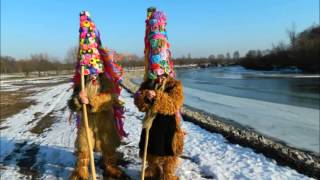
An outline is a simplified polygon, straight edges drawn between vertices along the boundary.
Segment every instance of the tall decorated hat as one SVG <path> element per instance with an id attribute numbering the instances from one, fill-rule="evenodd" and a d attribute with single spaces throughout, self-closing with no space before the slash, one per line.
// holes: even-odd
<path id="1" fill-rule="evenodd" d="M 98 48 L 99 44 L 101 46 L 99 34 L 93 21 L 91 20 L 89 12 L 83 10 L 80 14 L 80 19 L 79 40 L 79 53 L 80 65 L 84 66 L 84 75 L 94 74 L 98 74 L 103 72 L 103 62 L 102 62 Z"/>
<path id="2" fill-rule="evenodd" d="M 150 79 L 154 80 L 160 75 L 167 75 L 173 77 L 175 76 L 174 69 L 173 61 L 171 59 L 170 45 L 168 39 L 166 28 L 166 15 L 162 11 L 158 11 L 153 7 L 147 9 L 146 29 L 145 34 L 145 73 L 144 80 Z"/>
<path id="3" fill-rule="evenodd" d="M 100 38 L 100 34 L 92 20 L 88 11 L 82 11 L 80 14 L 79 44 L 78 59 L 74 76 L 73 81 L 75 86 L 80 85 L 81 75 L 81 66 L 84 66 L 84 75 L 97 75 L 103 73 L 104 76 L 111 80 L 114 85 L 111 93 L 116 94 L 117 96 L 117 101 L 113 107 L 114 111 L 114 115 L 117 127 L 117 132 L 121 138 L 127 136 L 127 134 L 124 130 L 123 125 L 124 127 L 124 111 L 123 102 L 119 98 L 121 92 L 121 88 L 120 83 L 122 79 L 123 71 L 122 67 L 115 62 L 114 56 L 115 52 L 103 47 Z"/>
<path id="4" fill-rule="evenodd" d="M 102 73 L 111 80 L 115 85 L 114 91 L 120 95 L 121 88 L 119 84 L 122 79 L 123 71 L 122 67 L 117 64 L 112 56 L 115 52 L 103 47 L 101 41 L 100 34 L 93 21 L 92 20 L 88 11 L 82 11 L 80 14 L 79 42 L 78 59 L 74 79 L 74 83 L 79 85 L 81 76 L 81 66 L 84 66 L 84 75 L 96 75 Z"/>

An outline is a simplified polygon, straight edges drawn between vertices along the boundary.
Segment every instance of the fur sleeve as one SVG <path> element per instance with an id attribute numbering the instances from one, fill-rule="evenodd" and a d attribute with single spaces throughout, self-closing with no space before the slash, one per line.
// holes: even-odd
<path id="1" fill-rule="evenodd" d="M 175 81 L 175 82 L 172 89 L 168 92 L 164 92 L 162 91 L 156 90 L 156 96 L 154 102 L 153 108 L 152 110 L 153 112 L 168 115 L 174 115 L 180 108 L 183 104 L 183 94 L 182 85 L 181 81 Z"/>
<path id="2" fill-rule="evenodd" d="M 151 107 L 150 102 L 146 97 L 146 93 L 148 89 L 146 87 L 147 82 L 143 82 L 145 83 L 142 83 L 139 89 L 134 95 L 134 103 L 141 112 L 145 112 Z"/>
<path id="3" fill-rule="evenodd" d="M 109 93 L 102 93 L 98 95 L 93 97 L 94 98 L 90 101 L 91 109 L 92 112 L 98 112 L 110 110 L 112 107 L 112 95 Z"/>
<path id="4" fill-rule="evenodd" d="M 81 110 L 82 106 L 78 98 L 74 97 L 70 99 L 69 98 L 68 105 L 69 109 L 74 112 L 79 111 Z"/>
<path id="5" fill-rule="evenodd" d="M 82 106 L 82 105 L 79 100 L 78 97 L 79 91 L 80 93 L 80 88 L 81 87 L 78 86 L 74 87 L 73 93 L 71 97 L 68 101 L 68 106 L 70 110 L 74 112 L 79 111 L 81 110 Z"/>

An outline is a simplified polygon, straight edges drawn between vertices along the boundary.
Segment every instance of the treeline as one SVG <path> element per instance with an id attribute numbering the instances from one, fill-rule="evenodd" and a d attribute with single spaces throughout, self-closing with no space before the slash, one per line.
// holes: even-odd
<path id="1" fill-rule="evenodd" d="M 210 55 L 209 57 L 194 58 L 188 57 L 183 57 L 175 58 L 173 59 L 174 65 L 182 66 L 187 65 L 193 65 L 202 67 L 215 66 L 224 66 L 238 64 L 240 59 L 238 56 L 231 58 L 232 57 L 226 58 L 229 56 L 225 56 L 221 54 L 217 56 L 217 59 L 214 55 Z M 138 59 L 131 60 L 127 60 L 127 59 L 119 61 L 118 62 L 121 66 L 126 67 L 140 67 L 144 66 L 144 59 L 142 58 L 136 58 Z M 236 51 L 237 53 L 238 55 L 238 51 Z"/>
<path id="2" fill-rule="evenodd" d="M 179 65 L 181 66 L 186 65 L 190 65 L 190 64 L 202 67 L 215 66 L 224 66 L 233 65 L 238 63 L 238 58 L 216 57 L 218 58 L 213 57 L 213 55 L 211 55 L 207 58 L 203 57 L 199 58 L 186 58 L 182 57 L 180 58 L 176 58 L 173 60 L 175 65 Z"/>
<path id="3" fill-rule="evenodd" d="M 289 30 L 287 32 L 290 42 L 290 44 L 286 44 L 282 42 L 275 46 L 270 50 L 249 50 L 245 57 L 241 58 L 240 63 L 243 66 L 247 68 L 259 70 L 272 70 L 278 68 L 285 68 L 296 67 L 300 69 L 305 72 L 309 72 L 313 73 L 316 72 L 320 73 L 320 26 L 313 26 L 300 33 L 296 33 L 295 29 Z"/>
<path id="4" fill-rule="evenodd" d="M 68 50 L 65 58 L 62 62 L 57 59 L 52 58 L 45 54 L 36 54 L 27 59 L 23 59 L 17 60 L 15 58 L 8 56 L 1 56 L 0 61 L 0 73 L 4 74 L 15 73 L 23 73 L 26 77 L 30 75 L 31 72 L 37 72 L 39 77 L 43 74 L 48 71 L 54 71 L 58 75 L 61 71 L 66 70 L 74 70 L 75 65 L 77 57 L 77 47 L 73 47 Z M 234 58 L 231 58 L 227 52 L 226 56 L 219 54 L 216 58 L 213 54 L 206 58 L 191 58 L 191 56 L 186 57 L 182 57 L 173 59 L 175 65 L 179 65 L 181 66 L 190 64 L 203 67 L 213 66 L 217 66 L 221 65 L 224 66 L 234 64 L 239 60 L 239 54 L 236 50 Z M 130 55 L 129 58 L 121 54 L 117 54 L 116 59 L 120 59 L 117 62 L 122 66 L 127 68 L 134 67 L 144 67 L 144 58 Z"/>
<path id="5" fill-rule="evenodd" d="M 67 70 L 74 70 L 77 58 L 78 51 L 78 47 L 74 46 L 67 50 L 65 58 L 61 61 L 57 59 L 50 57 L 46 54 L 43 53 L 32 55 L 27 59 L 22 59 L 18 60 L 12 57 L 8 56 L 0 56 L 0 74 L 17 73 L 24 73 L 26 77 L 30 75 L 31 72 L 37 72 L 39 76 L 49 71 L 55 71 L 57 75 L 62 71 Z M 207 57 L 197 58 L 192 58 L 190 53 L 187 57 L 183 56 L 179 58 L 174 58 L 173 60 L 175 65 L 179 65 L 181 66 L 190 64 L 202 67 L 215 66 L 225 66 L 235 64 L 239 61 L 240 55 L 238 51 L 235 51 L 231 57 L 231 53 L 213 55 L 213 54 Z M 136 67 L 144 67 L 144 57 L 140 57 L 134 54 L 130 54 L 116 53 L 114 57 L 118 64 L 125 68 Z"/>
<path id="6" fill-rule="evenodd" d="M 15 58 L 8 56 L 1 56 L 0 63 L 0 73 L 6 74 L 13 73 L 24 73 L 27 78 L 31 72 L 37 72 L 39 77 L 40 75 L 41 77 L 42 72 L 53 71 L 55 71 L 57 75 L 60 74 L 61 71 L 66 70 L 72 70 L 74 67 L 74 63 L 63 63 L 56 59 L 52 58 L 45 54 L 36 54 L 31 56 L 29 59 L 25 59 L 17 60 Z"/>

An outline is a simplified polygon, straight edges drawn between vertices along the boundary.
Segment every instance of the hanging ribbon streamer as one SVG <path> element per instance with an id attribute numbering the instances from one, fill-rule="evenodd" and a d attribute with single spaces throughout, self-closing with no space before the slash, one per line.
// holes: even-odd
<path id="1" fill-rule="evenodd" d="M 114 85 L 111 93 L 116 94 L 117 103 L 113 106 L 118 133 L 121 138 L 127 136 L 127 133 L 125 133 L 123 125 L 124 123 L 124 111 L 123 102 L 119 98 L 121 92 L 121 88 L 120 83 L 122 79 L 123 74 L 123 70 L 121 66 L 117 64 L 113 57 L 115 52 L 103 47 L 101 41 L 100 34 L 91 18 L 88 11 L 84 11 L 80 13 L 79 43 L 78 60 L 76 66 L 76 70 L 73 78 L 74 86 L 78 86 L 80 83 L 81 76 L 80 72 L 81 66 L 84 66 L 84 75 L 97 75 L 103 73 Z"/>

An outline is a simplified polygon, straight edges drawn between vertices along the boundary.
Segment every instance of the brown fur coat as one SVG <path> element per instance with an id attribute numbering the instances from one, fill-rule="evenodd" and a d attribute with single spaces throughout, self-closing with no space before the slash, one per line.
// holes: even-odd
<path id="1" fill-rule="evenodd" d="M 114 94 L 109 93 L 107 91 L 99 93 L 92 98 L 87 106 L 88 121 L 89 125 L 90 137 L 93 143 L 94 151 L 101 151 L 103 155 L 110 156 L 114 154 L 116 149 L 120 144 L 120 137 L 118 133 L 114 116 L 113 106 L 118 104 L 118 100 Z M 84 123 L 80 122 L 80 126 L 78 130 L 77 138 L 75 144 L 76 150 L 84 153 L 88 152 L 88 147 L 87 143 L 85 130 Z M 69 107 L 72 111 L 76 111 L 77 113 L 82 115 L 82 105 L 79 99 L 79 89 L 75 87 L 74 93 L 72 97 L 69 101 Z"/>
<path id="2" fill-rule="evenodd" d="M 173 115 L 180 109 L 183 104 L 183 92 L 182 85 L 181 81 L 178 81 L 170 77 L 169 76 L 166 82 L 165 91 L 163 92 L 156 90 L 156 97 L 154 102 L 152 111 L 156 113 L 159 113 L 167 115 Z M 134 101 L 135 105 L 137 106 L 140 111 L 145 112 L 150 108 L 152 104 L 146 98 L 146 94 L 147 90 L 154 90 L 154 87 L 151 86 L 152 82 L 150 81 L 144 81 L 137 92 L 141 94 L 140 96 L 135 96 Z"/>
<path id="3" fill-rule="evenodd" d="M 176 80 L 170 77 L 167 78 L 164 90 L 165 91 L 155 90 L 156 96 L 153 102 L 151 102 L 146 98 L 146 94 L 148 90 L 154 90 L 154 83 L 150 80 L 143 82 L 141 86 L 137 92 L 134 97 L 134 102 L 140 111 L 145 112 L 151 109 L 155 113 L 157 113 L 157 115 L 150 130 L 150 135 L 148 149 L 148 154 L 160 156 L 167 156 L 178 155 L 182 153 L 183 147 L 183 143 L 184 135 L 181 129 L 178 114 L 179 110 L 183 104 L 183 94 L 182 85 L 181 81 Z M 140 148 L 140 154 L 142 153 L 144 145 L 145 134 L 145 130 L 142 130 L 139 146 Z"/>

